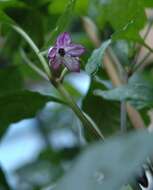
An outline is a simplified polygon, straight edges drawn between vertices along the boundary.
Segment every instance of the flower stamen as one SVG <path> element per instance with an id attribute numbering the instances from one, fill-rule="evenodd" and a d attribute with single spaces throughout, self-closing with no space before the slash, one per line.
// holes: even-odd
<path id="1" fill-rule="evenodd" d="M 63 57 L 64 57 L 65 53 L 65 50 L 62 48 L 61 47 L 58 51 L 59 55 Z"/>

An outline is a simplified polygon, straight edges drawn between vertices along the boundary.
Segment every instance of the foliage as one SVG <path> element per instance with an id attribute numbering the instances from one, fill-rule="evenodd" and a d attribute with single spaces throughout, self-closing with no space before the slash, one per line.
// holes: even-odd
<path id="1" fill-rule="evenodd" d="M 143 166 L 148 160 L 152 153 L 153 136 L 148 131 L 148 126 L 144 126 L 145 130 L 135 131 L 143 123 L 152 125 L 152 115 L 149 122 L 147 115 L 151 112 L 153 105 L 153 77 L 152 56 L 153 50 L 148 35 L 152 30 L 153 20 L 152 16 L 153 0 L 50 0 L 2 0 L 0 4 L 0 125 L 0 143 L 3 143 L 11 129 L 18 124 L 21 130 L 23 121 L 33 119 L 32 127 L 38 132 L 43 145 L 39 147 L 40 151 L 34 158 L 21 164 L 10 170 L 5 168 L 2 163 L 0 169 L 0 190 L 18 190 L 53 189 L 58 190 L 63 189 L 98 190 L 102 189 L 113 190 L 121 189 L 126 190 L 139 190 L 137 179 Z M 81 44 L 85 47 L 87 53 L 80 59 L 81 69 L 85 72 L 71 74 L 65 69 L 53 72 L 48 63 L 47 54 L 49 48 L 53 46 L 59 34 L 66 31 L 70 33 L 74 43 Z M 126 134 L 121 133 L 123 126 L 126 130 Z M 149 54 L 145 54 L 145 47 Z M 24 137 L 24 132 L 19 135 Z M 14 176 L 18 179 L 14 181 Z M 147 59 L 150 55 L 151 59 Z"/>

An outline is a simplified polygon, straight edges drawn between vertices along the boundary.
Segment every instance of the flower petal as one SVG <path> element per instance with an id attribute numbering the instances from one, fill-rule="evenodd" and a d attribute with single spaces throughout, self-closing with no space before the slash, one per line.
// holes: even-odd
<path id="1" fill-rule="evenodd" d="M 65 49 L 68 54 L 72 56 L 79 56 L 83 54 L 85 52 L 85 48 L 81 45 L 77 44 L 69 44 Z"/>
<path id="2" fill-rule="evenodd" d="M 54 70 L 58 70 L 61 64 L 62 64 L 62 60 L 60 56 L 56 56 L 52 58 L 51 58 L 49 63 L 50 63 L 51 68 Z"/>
<path id="3" fill-rule="evenodd" d="M 50 59 L 55 57 L 56 56 L 57 48 L 58 47 L 51 47 L 48 52 L 48 58 Z"/>
<path id="4" fill-rule="evenodd" d="M 58 36 L 58 37 L 56 42 L 57 46 L 62 47 L 67 45 L 71 43 L 71 38 L 69 34 L 70 33 L 65 32 L 61 34 Z"/>
<path id="5" fill-rule="evenodd" d="M 68 69 L 69 70 L 73 72 L 80 72 L 80 68 L 79 61 L 77 57 L 71 57 L 71 56 L 66 54 L 64 57 L 63 62 L 64 64 Z"/>

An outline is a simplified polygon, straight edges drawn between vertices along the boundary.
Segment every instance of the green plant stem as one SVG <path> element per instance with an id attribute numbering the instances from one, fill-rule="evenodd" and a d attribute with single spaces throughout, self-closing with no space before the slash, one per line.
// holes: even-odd
<path id="1" fill-rule="evenodd" d="M 66 73 L 68 72 L 68 69 L 66 68 L 64 68 L 59 78 L 59 81 L 63 81 L 64 78 Z"/>
<path id="2" fill-rule="evenodd" d="M 46 80 L 49 81 L 48 77 L 47 77 L 46 73 L 45 73 L 32 62 L 30 61 L 26 55 L 26 54 L 23 49 L 20 49 L 21 56 L 23 59 L 31 69 L 32 69 L 39 75 Z"/>
<path id="3" fill-rule="evenodd" d="M 27 34 L 26 32 L 19 27 L 15 25 L 12 25 L 12 28 L 23 37 L 26 41 L 31 47 L 37 56 L 41 63 L 44 69 L 44 70 L 46 73 L 49 79 L 51 78 L 51 73 L 48 65 L 45 59 L 40 53 L 40 52 L 37 46 L 36 45 Z"/>
<path id="4" fill-rule="evenodd" d="M 92 121 L 92 119 L 83 112 L 81 110 L 74 101 L 72 97 L 69 94 L 61 83 L 58 83 L 56 87 L 57 89 L 63 97 L 67 103 L 78 117 L 82 122 L 82 123 L 84 126 L 85 127 L 91 132 L 91 134 L 95 136 L 96 138 L 101 139 L 104 141 L 104 137 L 101 132 L 98 128 L 96 124 Z"/>
<path id="5" fill-rule="evenodd" d="M 25 40 L 31 47 L 37 56 L 41 63 L 47 75 L 51 82 L 63 97 L 66 101 L 67 103 L 82 122 L 82 124 L 90 130 L 91 134 L 92 134 L 99 139 L 105 140 L 101 132 L 96 125 L 89 116 L 88 116 L 83 112 L 80 109 L 74 101 L 72 97 L 69 94 L 64 87 L 60 82 L 61 81 L 56 81 L 54 84 L 53 82 L 50 70 L 46 61 L 40 52 L 37 46 L 36 45 L 24 30 L 23 30 L 19 27 L 15 25 L 12 25 L 12 28 L 22 36 Z M 65 70 L 64 73 L 65 75 Z"/>
<path id="6" fill-rule="evenodd" d="M 121 113 L 120 117 L 121 115 L 120 122 L 120 127 L 121 125 L 120 129 L 121 127 L 121 132 L 125 132 L 127 129 L 126 125 L 127 119 L 127 114 L 126 105 L 126 101 L 123 100 L 121 103 Z"/>
<path id="7" fill-rule="evenodd" d="M 151 52 L 148 52 L 138 64 L 136 64 L 132 71 L 133 73 L 138 70 L 149 57 L 151 54 Z"/>

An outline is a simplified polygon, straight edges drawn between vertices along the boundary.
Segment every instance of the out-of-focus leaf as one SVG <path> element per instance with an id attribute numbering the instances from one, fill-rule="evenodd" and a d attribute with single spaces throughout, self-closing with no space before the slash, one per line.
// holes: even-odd
<path id="1" fill-rule="evenodd" d="M 120 119 L 119 121 L 120 115 L 120 107 L 118 103 L 116 102 L 111 102 L 94 95 L 93 92 L 93 91 L 98 88 L 105 89 L 107 88 L 102 88 L 102 84 L 100 84 L 92 80 L 91 85 L 86 97 L 84 98 L 82 107 L 85 113 L 86 113 L 95 121 L 97 125 L 105 136 L 106 136 L 110 135 L 118 130 L 120 123 Z M 85 133 L 87 137 L 89 136 L 88 132 L 89 131 L 85 129 Z"/>
<path id="2" fill-rule="evenodd" d="M 125 39 L 131 41 L 131 40 L 137 42 L 141 43 L 142 45 L 144 42 L 144 41 L 137 30 L 133 27 L 133 26 L 135 22 L 135 20 L 133 20 L 131 21 L 122 28 L 124 29 L 119 30 L 112 35 L 112 40 L 116 41 L 114 40 Z"/>
<path id="3" fill-rule="evenodd" d="M 142 84 L 128 84 L 106 91 L 100 90 L 96 90 L 95 89 L 94 94 L 108 100 L 114 100 L 119 101 L 128 100 L 132 100 L 134 102 L 138 102 L 143 104 L 143 108 L 145 106 L 149 106 L 153 105 L 153 88 L 151 86 Z"/>
<path id="4" fill-rule="evenodd" d="M 24 188 L 24 185 L 29 186 L 28 190 L 29 189 L 36 189 L 33 187 L 37 187 L 37 189 L 42 189 L 42 188 L 51 184 L 54 184 L 57 179 L 61 177 L 63 173 L 63 169 L 61 165 L 56 166 L 52 164 L 49 160 L 41 160 L 37 159 L 33 161 L 22 166 L 15 171 L 17 172 L 15 172 L 21 182 L 18 185 L 21 190 L 23 185 Z"/>
<path id="5" fill-rule="evenodd" d="M 115 31 L 115 32 L 119 31 L 118 36 L 117 34 L 116 39 L 119 38 L 124 38 L 132 40 L 141 41 L 141 39 L 139 33 L 140 31 L 144 26 L 146 22 L 146 17 L 143 2 L 142 4 L 142 0 L 134 0 L 136 1 L 130 0 L 108 0 L 110 1 L 104 0 L 98 1 L 97 8 L 100 13 L 100 17 L 98 17 L 99 21 L 99 25 L 100 23 L 104 26 L 107 22 L 108 23 L 112 26 Z"/>
<path id="6" fill-rule="evenodd" d="M 123 190 L 133 190 L 131 186 L 129 185 L 125 185 L 127 186 L 124 186 L 120 189 Z"/>
<path id="7" fill-rule="evenodd" d="M 0 23 L 9 24 L 14 24 L 14 21 L 9 17 L 2 11 L 0 9 Z"/>
<path id="8" fill-rule="evenodd" d="M 111 190 L 120 189 L 122 186 L 132 180 L 139 170 L 141 166 L 148 156 L 152 155 L 152 151 L 153 135 L 145 131 L 135 132 L 131 134 L 125 135 L 121 137 L 117 137 L 107 140 L 103 144 L 100 142 L 89 147 L 78 159 L 76 163 L 57 185 L 54 190 L 62 190 L 63 188 L 67 190 L 84 190 L 86 189 L 91 190 L 95 189 L 96 190 L 102 190 L 100 189 Z"/>
<path id="9" fill-rule="evenodd" d="M 153 7 L 153 1 L 151 0 L 141 0 L 144 6 L 147 7 Z"/>
<path id="10" fill-rule="evenodd" d="M 9 124 L 14 123 L 20 121 L 24 119 L 35 117 L 35 116 L 37 113 L 39 111 L 44 107 L 47 102 L 51 101 L 59 103 L 63 102 L 54 97 L 42 95 L 36 92 L 33 92 L 25 90 L 24 91 L 20 91 L 5 93 L 0 95 L 0 136 L 2 136 Z"/>
<path id="11" fill-rule="evenodd" d="M 55 39 L 60 33 L 64 31 L 70 22 L 72 18 L 73 14 L 73 10 L 76 2 L 76 0 L 69 0 L 63 13 L 59 18 L 56 25 L 55 29 L 52 31 L 51 36 L 45 45 L 45 47 L 48 47 Z"/>
<path id="12" fill-rule="evenodd" d="M 25 7 L 26 6 L 25 3 L 17 0 L 1 0 L 0 3 L 0 9 L 3 9 L 15 7 Z"/>
<path id="13" fill-rule="evenodd" d="M 98 69 L 102 64 L 103 57 L 106 50 L 111 43 L 111 40 L 106 40 L 108 41 L 103 42 L 101 46 L 98 48 L 94 50 L 92 54 L 88 60 L 87 65 L 86 63 L 86 68 L 85 68 L 87 73 L 91 75 L 95 75 L 98 70 Z"/>
<path id="14" fill-rule="evenodd" d="M 10 67 L 5 67 L 1 69 L 0 70 L 0 89 L 1 95 L 4 93 L 12 91 L 15 91 L 21 89 L 23 86 L 23 80 L 18 68 L 14 66 L 8 66 Z"/>
<path id="15" fill-rule="evenodd" d="M 6 177 L 2 168 L 0 166 L 0 189 L 3 190 L 11 190 L 11 189 L 7 181 Z"/>

